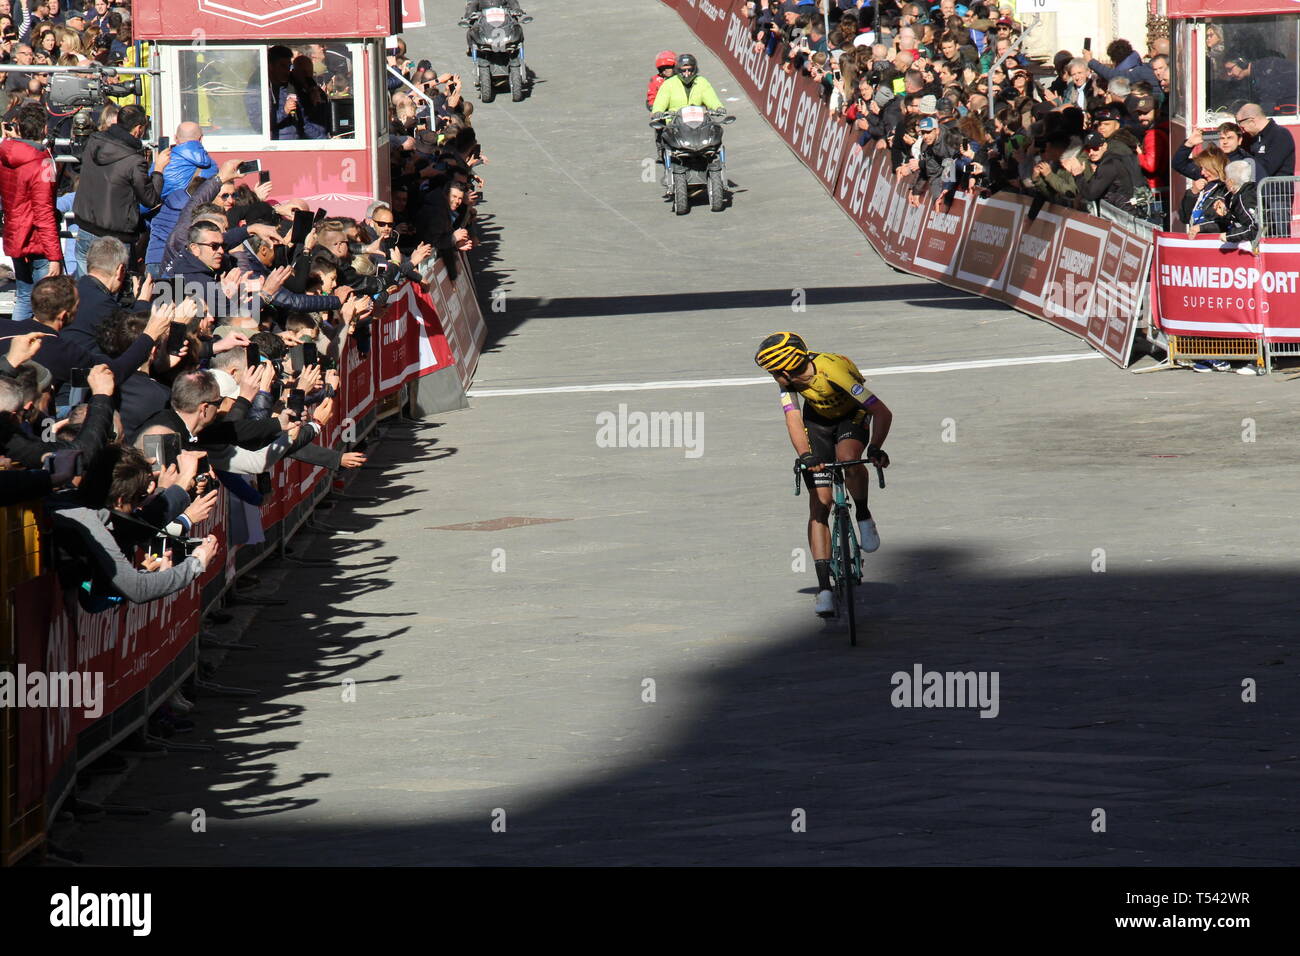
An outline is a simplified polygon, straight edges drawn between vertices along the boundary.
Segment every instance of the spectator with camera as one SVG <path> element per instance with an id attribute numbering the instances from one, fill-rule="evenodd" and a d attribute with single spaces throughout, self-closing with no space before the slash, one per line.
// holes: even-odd
<path id="1" fill-rule="evenodd" d="M 47 506 L 53 520 L 56 566 L 65 592 L 72 593 L 86 611 L 97 612 L 111 609 L 124 600 L 141 604 L 177 592 L 198 578 L 220 551 L 216 537 L 209 535 L 190 555 L 174 566 L 168 556 L 150 557 L 143 568 L 135 566 L 134 551 L 144 535 L 157 534 L 163 526 L 178 517 L 191 502 L 183 486 L 194 481 L 198 455 L 186 458 L 182 466 L 155 477 L 147 458 L 131 446 L 112 444 L 86 463 L 84 475 L 76 493 L 51 499 Z M 143 512 L 152 496 L 162 507 Z M 126 539 L 126 548 L 117 538 Z"/>
<path id="2" fill-rule="evenodd" d="M 86 272 L 77 278 L 78 305 L 74 319 L 60 331 L 62 337 L 89 350 L 97 349 L 100 328 L 105 320 L 124 305 L 139 313 L 149 313 L 153 292 L 152 278 L 131 281 L 128 273 L 129 253 L 122 241 L 112 237 L 104 237 L 91 243 L 86 258 Z"/>
<path id="3" fill-rule="evenodd" d="M 1087 202 L 1104 201 L 1118 208 L 1125 209 L 1129 207 L 1140 184 L 1133 171 L 1133 166 L 1122 157 L 1110 152 L 1109 141 L 1099 133 L 1092 131 L 1085 133 L 1082 142 L 1082 154 L 1062 160 L 1062 165 L 1076 180 L 1078 196 Z"/>
<path id="4" fill-rule="evenodd" d="M 77 451 L 91 456 L 104 444 L 113 428 L 113 407 L 114 377 L 107 365 L 98 364 L 86 369 L 85 389 L 90 393 L 89 410 L 76 441 L 60 444 L 53 438 L 53 429 L 47 427 L 54 382 L 48 369 L 33 359 L 54 336 L 48 333 L 32 332 L 13 337 L 6 355 L 0 359 L 0 379 L 5 388 L 4 407 L 0 407 L 0 455 L 20 462 L 29 468 L 46 467 L 59 451 Z"/>
<path id="5" fill-rule="evenodd" d="M 153 173 L 149 172 L 148 151 L 141 140 L 149 130 L 150 121 L 142 108 L 131 105 L 120 108 L 115 124 L 106 131 L 91 134 L 82 157 L 80 180 L 73 209 L 78 231 L 76 255 L 79 272 L 85 270 L 85 258 L 91 243 L 102 236 L 113 236 L 131 248 L 141 226 L 140 207 L 152 210 L 162 203 L 163 176 L 170 158 L 170 148 L 160 151 L 155 159 Z"/>
<path id="6" fill-rule="evenodd" d="M 168 319 L 162 316 L 152 317 L 140 336 L 121 356 L 107 361 L 104 356 L 85 348 L 72 339 L 61 334 L 62 330 L 77 314 L 79 302 L 76 280 L 69 276 L 48 276 L 35 284 L 31 296 L 32 318 L 12 324 L 14 333 L 52 333 L 41 346 L 41 362 L 50 372 L 56 388 L 72 381 L 75 369 L 86 369 L 102 363 L 107 364 L 116 382 L 132 375 L 145 359 L 157 340 L 166 336 Z"/>

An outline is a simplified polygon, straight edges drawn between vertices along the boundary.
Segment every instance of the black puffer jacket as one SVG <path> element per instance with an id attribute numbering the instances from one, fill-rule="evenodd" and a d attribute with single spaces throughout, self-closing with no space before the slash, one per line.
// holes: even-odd
<path id="1" fill-rule="evenodd" d="M 1144 185 L 1145 181 L 1135 172 L 1128 156 L 1112 153 L 1109 147 L 1089 175 L 1075 175 L 1080 197 L 1089 201 L 1103 201 L 1118 208 L 1127 209 L 1139 185 Z"/>
<path id="2" fill-rule="evenodd" d="M 139 205 L 151 209 L 160 205 L 163 176 L 160 172 L 149 173 L 146 152 L 141 142 L 119 125 L 113 125 L 108 130 L 95 133 L 88 139 L 81 163 L 81 174 L 73 209 L 78 226 L 97 236 L 114 236 L 129 245 L 134 241 L 140 225 Z"/>

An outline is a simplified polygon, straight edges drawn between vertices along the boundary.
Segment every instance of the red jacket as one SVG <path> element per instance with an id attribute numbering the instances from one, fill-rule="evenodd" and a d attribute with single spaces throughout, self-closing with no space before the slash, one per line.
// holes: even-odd
<path id="1" fill-rule="evenodd" d="M 4 209 L 3 246 L 5 254 L 11 257 L 35 256 L 58 262 L 63 260 L 55 204 L 56 168 L 48 150 L 29 141 L 18 139 L 0 140 L 0 205 Z"/>
<path id="2" fill-rule="evenodd" d="M 649 82 L 647 93 L 647 107 L 651 109 L 659 89 L 664 83 L 666 78 L 661 75 L 655 75 Z"/>
<path id="3" fill-rule="evenodd" d="M 1152 127 L 1144 132 L 1141 141 L 1141 149 L 1139 155 L 1139 162 L 1149 187 L 1154 190 L 1168 185 L 1169 165 L 1170 158 L 1168 121 L 1161 119 Z"/>

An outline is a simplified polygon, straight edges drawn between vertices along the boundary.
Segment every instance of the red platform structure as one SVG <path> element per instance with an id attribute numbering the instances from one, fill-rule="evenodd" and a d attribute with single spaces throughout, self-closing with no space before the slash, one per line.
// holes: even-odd
<path id="1" fill-rule="evenodd" d="M 148 96 L 154 135 L 169 135 L 181 121 L 196 121 L 204 131 L 204 145 L 216 160 L 258 156 L 286 195 L 300 196 L 339 215 L 362 216 L 369 199 L 388 194 L 388 94 L 384 40 L 402 31 L 403 13 L 422 20 L 422 3 L 412 0 L 354 0 L 345 4 L 332 0 L 134 0 L 134 39 L 154 44 L 162 76 Z M 311 59 L 315 78 L 328 97 L 327 138 L 278 139 L 270 126 L 269 48 L 281 44 Z"/>

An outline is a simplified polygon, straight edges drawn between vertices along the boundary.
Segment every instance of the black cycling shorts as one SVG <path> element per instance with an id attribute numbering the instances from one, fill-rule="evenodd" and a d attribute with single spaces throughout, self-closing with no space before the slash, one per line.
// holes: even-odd
<path id="1" fill-rule="evenodd" d="M 864 423 L 866 417 L 864 412 L 858 410 L 840 419 L 828 419 L 805 409 L 804 418 L 805 431 L 808 436 L 812 453 L 821 462 L 832 462 L 836 460 L 836 445 L 841 441 L 850 439 L 859 441 L 865 446 L 869 441 L 869 432 Z M 832 482 L 830 472 L 804 472 L 805 484 L 810 490 L 815 487 L 830 487 Z"/>

